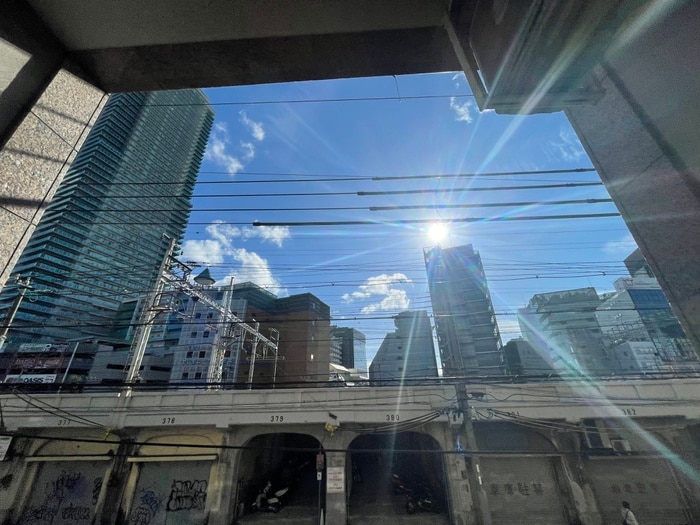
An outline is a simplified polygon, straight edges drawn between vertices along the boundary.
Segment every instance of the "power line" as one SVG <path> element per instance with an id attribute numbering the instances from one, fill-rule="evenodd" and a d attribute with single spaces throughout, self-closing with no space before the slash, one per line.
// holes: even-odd
<path id="1" fill-rule="evenodd" d="M 347 226 L 351 225 L 360 226 L 423 224 L 431 224 L 435 222 L 435 219 L 407 219 L 405 220 L 395 220 L 389 221 L 383 220 L 371 221 L 367 220 L 347 221 L 334 221 L 272 222 L 255 221 L 251 224 L 256 227 L 260 227 L 264 226 L 268 227 L 279 226 L 297 227 L 320 226 Z M 555 220 L 601 218 L 619 217 L 620 213 L 599 213 L 597 214 L 567 214 L 543 216 L 512 216 L 478 217 L 454 218 L 441 220 L 445 223 L 475 223 L 498 222 L 524 221 L 537 220 Z M 219 224 L 228 224 L 237 225 L 242 223 L 229 222 L 223 221 Z"/>

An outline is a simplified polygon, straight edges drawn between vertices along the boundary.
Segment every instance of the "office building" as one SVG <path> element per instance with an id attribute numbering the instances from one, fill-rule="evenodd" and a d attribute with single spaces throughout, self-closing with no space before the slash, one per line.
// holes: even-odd
<path id="1" fill-rule="evenodd" d="M 424 250 L 424 256 L 443 372 L 446 375 L 477 374 L 482 375 L 501 375 L 503 371 L 503 357 L 500 336 L 484 270 L 479 253 L 473 249 L 472 244 L 449 248 L 437 246 Z"/>
<path id="2" fill-rule="evenodd" d="M 66 340 L 84 337 L 110 337 L 115 315 L 122 301 L 148 291 L 154 284 L 159 264 L 169 246 L 163 235 L 178 239 L 183 235 L 191 207 L 190 200 L 213 120 L 213 112 L 204 94 L 198 90 L 114 94 L 108 101 L 14 268 L 13 276 L 31 277 L 31 299 L 22 302 L 10 332 L 10 343 Z M 7 311 L 17 294 L 16 286 L 8 285 L 0 296 L 0 311 Z"/>
<path id="3" fill-rule="evenodd" d="M 505 364 L 506 370 L 509 375 L 520 376 L 545 376 L 551 374 L 554 370 L 552 362 L 552 355 L 542 354 L 540 349 L 535 348 L 523 338 L 516 338 L 511 340 L 503 346 Z"/>
<path id="4" fill-rule="evenodd" d="M 430 321 L 427 311 L 404 311 L 394 317 L 395 331 L 386 335 L 369 368 L 370 381 L 374 383 L 386 380 L 401 380 L 408 378 L 437 377 L 437 365 Z"/>
<path id="5" fill-rule="evenodd" d="M 360 371 L 367 371 L 366 352 L 366 336 L 358 330 L 350 327 L 345 327 L 331 326 L 331 353 L 336 352 L 336 357 L 337 361 L 330 361 L 349 369 L 356 369 Z"/>
<path id="6" fill-rule="evenodd" d="M 612 371 L 626 373 L 635 372 L 686 371 L 697 370 L 699 364 L 692 347 L 652 271 L 637 248 L 624 262 L 631 276 L 618 279 L 614 282 L 615 292 L 609 295 L 597 308 L 596 315 L 603 337 L 604 344 L 610 354 Z"/>
<path id="7" fill-rule="evenodd" d="M 213 284 L 200 286 L 199 291 L 224 307 L 249 326 L 258 330 L 261 336 L 279 344 L 276 353 L 238 325 L 225 322 L 221 313 L 204 303 L 185 296 L 178 301 L 180 315 L 168 320 L 167 324 L 180 324 L 180 329 L 166 329 L 163 333 L 178 332 L 179 340 L 169 348 L 173 355 L 171 382 L 177 387 L 202 384 L 212 380 L 212 358 L 219 352 L 223 354 L 222 380 L 226 387 L 250 384 L 270 385 L 277 383 L 328 381 L 330 361 L 330 307 L 311 294 L 301 294 L 280 298 L 251 282 L 246 282 L 224 287 L 215 286 Z M 148 348 L 158 349 L 164 344 L 150 339 Z"/>
<path id="8" fill-rule="evenodd" d="M 610 369 L 610 362 L 603 346 L 601 334 L 596 317 L 596 309 L 603 301 L 593 287 L 583 288 L 536 294 L 530 300 L 527 306 L 518 310 L 518 319 L 522 335 L 541 355 L 550 356 L 554 369 L 560 372 L 589 375 L 606 374 Z"/>

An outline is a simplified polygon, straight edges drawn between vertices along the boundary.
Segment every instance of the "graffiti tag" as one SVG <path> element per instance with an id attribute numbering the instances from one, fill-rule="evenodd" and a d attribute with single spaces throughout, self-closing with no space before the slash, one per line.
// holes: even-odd
<path id="1" fill-rule="evenodd" d="M 135 525 L 146 525 L 150 523 L 153 518 L 157 513 L 161 506 L 161 502 L 156 493 L 150 490 L 145 491 L 142 489 L 140 499 L 140 505 L 131 513 L 130 522 Z"/>
<path id="2" fill-rule="evenodd" d="M 167 511 L 189 510 L 194 509 L 203 510 L 205 506 L 207 494 L 207 481 L 203 480 L 185 481 L 177 480 L 173 480 L 173 482 L 167 505 Z"/>

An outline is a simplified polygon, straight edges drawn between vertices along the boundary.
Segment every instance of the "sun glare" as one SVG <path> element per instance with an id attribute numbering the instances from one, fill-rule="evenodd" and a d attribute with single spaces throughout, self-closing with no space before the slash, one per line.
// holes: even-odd
<path id="1" fill-rule="evenodd" d="M 429 229 L 428 234 L 431 241 L 436 244 L 439 244 L 446 240 L 449 232 L 448 226 L 444 223 L 438 222 L 432 224 Z"/>

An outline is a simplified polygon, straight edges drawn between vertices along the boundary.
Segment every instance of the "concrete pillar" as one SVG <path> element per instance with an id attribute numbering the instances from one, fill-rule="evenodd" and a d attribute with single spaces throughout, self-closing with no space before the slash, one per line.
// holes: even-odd
<path id="1" fill-rule="evenodd" d="M 700 146 L 700 105 L 700 86 L 694 74 L 700 61 L 700 40 L 696 37 L 700 26 L 700 2 L 682 2 L 671 8 L 661 10 L 621 35 L 616 47 L 610 50 L 605 62 L 595 70 L 606 93 L 596 105 L 569 108 L 566 112 L 581 141 L 657 278 L 696 351 L 700 353 Z"/>
<path id="2" fill-rule="evenodd" d="M 448 501 L 451 522 L 456 525 L 475 525 L 479 523 L 475 503 L 476 493 L 471 490 L 474 485 L 475 473 L 471 472 L 471 464 L 461 454 L 443 454 L 443 465 L 446 483 L 446 494 Z M 442 438 L 438 440 L 442 449 L 446 451 L 453 451 L 461 425 L 443 425 L 444 432 Z"/>
<path id="3" fill-rule="evenodd" d="M 219 459 L 214 463 L 210 477 L 210 482 L 208 493 L 209 514 L 208 525 L 229 525 L 235 515 L 236 499 L 238 491 L 238 461 L 241 451 L 227 448 L 222 448 L 219 453 Z M 222 441 L 223 446 L 237 444 L 233 432 L 225 432 Z"/>
<path id="4" fill-rule="evenodd" d="M 586 477 L 581 458 L 579 438 L 578 433 L 568 433 L 564 435 L 557 431 L 548 431 L 547 436 L 555 446 L 557 450 L 564 453 L 557 465 L 557 469 L 563 494 L 567 494 L 566 503 L 570 514 L 582 525 L 604 525 L 598 509 L 594 493 L 591 486 Z"/>
<path id="5" fill-rule="evenodd" d="M 332 524 L 343 524 L 347 523 L 347 514 L 348 474 L 346 465 L 347 453 L 343 452 L 326 452 L 326 470 L 324 482 L 326 483 L 326 492 L 325 523 Z M 342 481 L 343 489 L 341 493 L 340 489 L 341 481 L 339 480 L 342 472 Z M 329 484 L 329 475 L 331 479 Z"/>
<path id="6" fill-rule="evenodd" d="M 0 152 L 0 231 L 4 232 L 0 238 L 0 288 L 4 286 L 18 258 L 93 124 L 107 98 L 101 91 L 65 71 L 59 71 L 31 110 L 26 115 Z"/>

